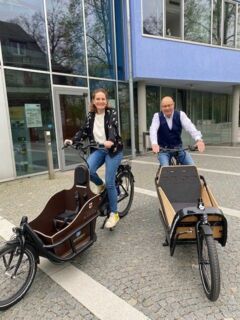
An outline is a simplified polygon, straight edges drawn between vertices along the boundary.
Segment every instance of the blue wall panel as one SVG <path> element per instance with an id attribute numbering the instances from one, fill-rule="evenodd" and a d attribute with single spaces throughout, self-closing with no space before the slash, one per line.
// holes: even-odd
<path id="1" fill-rule="evenodd" d="M 179 80 L 191 80 L 236 83 L 240 83 L 240 51 L 183 42 L 142 36 L 141 19 L 142 15 L 141 8 L 141 0 L 131 0 L 131 16 L 132 38 L 133 66 L 134 74 L 134 78 L 170 79 Z"/>

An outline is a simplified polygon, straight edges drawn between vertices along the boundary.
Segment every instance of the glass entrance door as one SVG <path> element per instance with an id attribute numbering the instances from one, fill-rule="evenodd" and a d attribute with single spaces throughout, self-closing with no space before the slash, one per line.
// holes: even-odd
<path id="1" fill-rule="evenodd" d="M 65 139 L 71 139 L 75 134 L 83 125 L 85 120 L 87 109 L 87 89 L 71 88 L 59 88 L 55 88 L 55 93 L 56 105 L 57 111 L 58 125 L 59 147 L 61 148 Z M 61 149 L 60 160 L 60 168 L 64 170 L 74 168 L 80 161 L 79 157 L 78 152 L 70 148 L 65 149 Z"/>

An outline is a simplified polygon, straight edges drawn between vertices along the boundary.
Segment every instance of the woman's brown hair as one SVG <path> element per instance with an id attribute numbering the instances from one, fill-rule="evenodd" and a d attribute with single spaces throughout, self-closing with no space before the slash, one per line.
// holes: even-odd
<path id="1" fill-rule="evenodd" d="M 108 93 L 106 89 L 102 88 L 97 88 L 99 89 L 95 89 L 92 93 L 91 98 L 91 102 L 89 108 L 91 113 L 92 112 L 97 112 L 97 110 L 93 102 L 93 99 L 95 99 L 96 94 L 100 92 L 104 93 L 107 101 L 106 108 L 108 108 L 109 107 L 108 102 Z"/>

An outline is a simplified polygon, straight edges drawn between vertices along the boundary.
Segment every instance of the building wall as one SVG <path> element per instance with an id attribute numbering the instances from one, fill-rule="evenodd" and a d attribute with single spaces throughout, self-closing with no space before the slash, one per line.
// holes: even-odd
<path id="1" fill-rule="evenodd" d="M 208 45 L 202 45 L 195 43 L 190 43 L 165 39 L 155 38 L 147 36 L 142 36 L 142 24 L 141 19 L 142 15 L 141 8 L 141 1 L 137 0 L 131 0 L 132 39 L 133 61 L 134 78 L 171 79 L 181 80 L 212 81 L 222 83 L 222 82 L 231 84 L 240 83 L 240 51 L 235 49 L 220 48 Z"/>

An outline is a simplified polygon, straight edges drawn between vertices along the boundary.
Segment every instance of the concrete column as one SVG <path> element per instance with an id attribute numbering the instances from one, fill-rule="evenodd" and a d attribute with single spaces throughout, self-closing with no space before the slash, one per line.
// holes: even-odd
<path id="1" fill-rule="evenodd" d="M 139 145 L 139 151 L 141 152 L 145 151 L 143 149 L 143 132 L 147 131 L 147 127 L 146 110 L 146 86 L 144 81 L 139 81 L 138 84 L 138 125 Z"/>
<path id="2" fill-rule="evenodd" d="M 238 86 L 233 86 L 233 94 L 232 113 L 232 141 L 231 141 L 233 146 L 237 144 L 238 140 L 238 134 L 239 126 L 238 128 L 239 118 L 239 106 L 240 100 L 239 102 L 240 96 L 240 85 L 236 85 Z"/>

